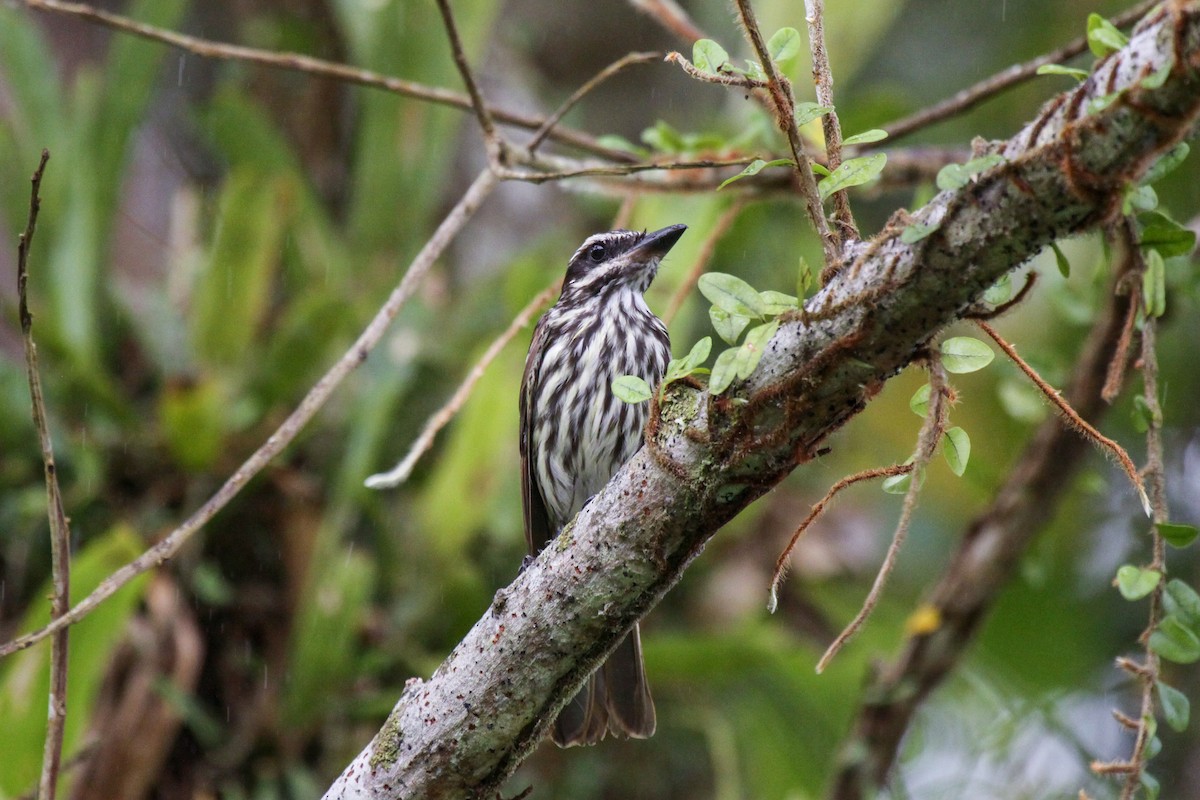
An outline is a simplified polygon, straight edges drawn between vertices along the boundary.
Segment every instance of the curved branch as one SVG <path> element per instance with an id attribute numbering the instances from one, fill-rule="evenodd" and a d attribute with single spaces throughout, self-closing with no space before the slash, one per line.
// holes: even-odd
<path id="1" fill-rule="evenodd" d="M 332 786 L 326 797 L 477 797 L 494 793 L 537 744 L 555 715 L 631 626 L 668 591 L 718 528 L 812 455 L 822 440 L 850 419 L 946 325 L 968 311 L 986 289 L 1053 239 L 1102 224 L 1119 212 L 1123 188 L 1140 177 L 1159 156 L 1190 133 L 1200 110 L 1200 1 L 1158 11 L 1124 50 L 1103 62 L 1091 80 L 1048 105 L 1033 123 L 1000 149 L 1008 160 L 958 191 L 941 193 L 914 217 L 935 232 L 912 244 L 902 241 L 900 224 L 891 224 L 818 294 L 781 326 L 752 377 L 718 397 L 682 383 L 673 384 L 647 430 L 647 445 L 509 587 L 499 592 L 489 610 L 427 681 L 411 680 L 380 732 Z M 1089 99 L 1121 92 L 1102 110 L 1086 114 Z M 1162 84 L 1149 89 L 1140 82 L 1170 63 Z"/>

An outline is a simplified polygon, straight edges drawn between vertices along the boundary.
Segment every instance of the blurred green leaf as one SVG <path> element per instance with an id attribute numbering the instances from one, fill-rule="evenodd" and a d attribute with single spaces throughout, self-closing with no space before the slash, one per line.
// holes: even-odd
<path id="1" fill-rule="evenodd" d="M 195 311 L 192 324 L 194 345 L 201 357 L 214 366 L 247 366 L 255 356 L 253 345 L 259 327 L 269 311 L 271 283 L 279 267 L 279 254 L 286 222 L 293 206 L 294 186 L 289 180 L 244 169 L 231 173 L 223 188 L 209 261 L 195 292 Z"/>
<path id="2" fill-rule="evenodd" d="M 964 473 L 970 458 L 971 447 L 970 438 L 964 429 L 960 427 L 953 427 L 946 431 L 943 437 L 943 455 L 952 472 L 957 476 L 961 477 Z"/>
<path id="3" fill-rule="evenodd" d="M 1143 273 L 1143 309 L 1148 316 L 1153 317 L 1162 316 L 1166 309 L 1166 289 L 1165 262 L 1157 250 L 1151 250 L 1146 253 L 1145 260 L 1146 267 Z"/>
<path id="4" fill-rule="evenodd" d="M 719 73 L 721 69 L 729 60 L 728 54 L 720 44 L 710 39 L 699 39 L 693 45 L 693 56 L 692 61 L 695 67 L 703 72 L 715 74 Z"/>
<path id="5" fill-rule="evenodd" d="M 1128 564 L 1122 566 L 1117 570 L 1116 583 L 1121 594 L 1127 600 L 1134 601 L 1144 598 L 1157 588 L 1162 578 L 1162 572 L 1155 570 L 1136 567 Z"/>
<path id="6" fill-rule="evenodd" d="M 1168 582 L 1163 596 L 1164 608 L 1168 615 L 1176 617 L 1189 627 L 1195 629 L 1200 628 L 1200 597 L 1193 588 L 1179 579 L 1173 579 Z"/>
<path id="7" fill-rule="evenodd" d="M 822 116 L 829 113 L 833 110 L 833 106 L 823 106 L 817 103 L 809 101 L 801 101 L 796 104 L 795 118 L 797 127 L 805 125 Z"/>
<path id="8" fill-rule="evenodd" d="M 283 717 L 288 728 L 310 728 L 339 703 L 339 692 L 350 685 L 355 674 L 357 645 L 360 629 L 370 611 L 376 576 L 374 565 L 365 554 L 347 550 L 318 560 L 323 566 L 316 574 L 314 583 L 305 593 L 296 617 L 282 699 Z"/>
<path id="9" fill-rule="evenodd" d="M 877 142 L 887 138 L 888 135 L 886 131 L 881 129 L 872 129 L 848 137 L 842 141 L 843 146 L 851 146 Z"/>
<path id="10" fill-rule="evenodd" d="M 1159 212 L 1149 212 L 1139 215 L 1138 220 L 1142 229 L 1138 244 L 1143 248 L 1155 250 L 1163 259 L 1174 257 L 1190 255 L 1195 248 L 1196 234 L 1186 227 Z"/>
<path id="11" fill-rule="evenodd" d="M 826 199 L 834 193 L 849 188 L 867 183 L 873 180 L 882 172 L 887 160 L 887 156 L 884 152 L 849 159 L 840 165 L 826 178 L 818 184 L 819 193 L 822 199 Z"/>
<path id="12" fill-rule="evenodd" d="M 998 154 L 988 154 L 970 160 L 963 164 L 948 164 L 940 170 L 936 178 L 936 186 L 942 190 L 955 190 L 964 186 L 975 176 L 1005 162 L 1004 158 Z"/>
<path id="13" fill-rule="evenodd" d="M 719 191 L 731 183 L 746 177 L 750 177 L 759 173 L 762 169 L 775 166 L 791 165 L 795 163 L 790 159 L 776 159 L 768 162 L 760 159 L 755 159 L 739 173 L 727 179 L 720 184 L 717 189 Z"/>
<path id="14" fill-rule="evenodd" d="M 1087 38 L 1089 47 L 1096 58 L 1101 58 L 1124 47 L 1128 42 L 1128 38 L 1108 20 L 1096 13 L 1090 13 L 1087 22 Z"/>
<path id="15" fill-rule="evenodd" d="M 46 640 L 0 661 L 0 719 L 4 719 L 4 757 L 0 759 L 0 795 L 14 797 L 37 785 L 47 716 L 50 641 Z M 142 574 L 117 592 L 69 630 L 67 710 L 63 758 L 70 759 L 81 745 L 89 725 L 91 711 L 117 646 L 126 637 L 126 625 L 134 613 L 151 576 Z M 72 599 L 77 601 L 94 590 L 106 577 L 141 553 L 143 545 L 130 529 L 121 525 L 100 536 L 73 555 L 71 577 Z M 17 630 L 23 634 L 44 626 L 49 621 L 49 606 L 43 599 L 28 611 Z M 48 597 L 52 592 L 48 582 L 34 594 L 38 598 Z"/>
<path id="16" fill-rule="evenodd" d="M 1057 64 L 1047 64 L 1042 66 L 1037 69 L 1037 75 L 1062 75 L 1071 77 L 1079 81 L 1086 79 L 1090 73 L 1086 70 L 1069 67 Z"/>
<path id="17" fill-rule="evenodd" d="M 918 416 L 924 418 L 928 413 L 928 404 L 931 394 L 931 385 L 925 382 L 911 397 L 909 403 L 909 408 Z"/>
<path id="18" fill-rule="evenodd" d="M 1177 689 L 1161 681 L 1157 681 L 1155 685 L 1163 711 L 1165 720 L 1172 729 L 1178 732 L 1182 732 L 1188 728 L 1190 712 L 1190 704 L 1188 698 Z"/>
<path id="19" fill-rule="evenodd" d="M 1159 533 L 1167 543 L 1176 548 L 1184 548 L 1190 546 L 1196 539 L 1200 532 L 1195 526 L 1176 523 L 1163 522 L 1155 524 Z"/>
<path id="20" fill-rule="evenodd" d="M 653 394 L 652 389 L 644 379 L 633 375 L 621 375 L 612 381 L 611 389 L 614 395 L 623 402 L 630 404 L 638 404 L 650 399 Z"/>
<path id="21" fill-rule="evenodd" d="M 159 422 L 169 450 L 178 463 L 187 470 L 199 472 L 211 466 L 223 448 L 228 416 L 228 399 L 216 380 L 204 379 L 198 382 L 181 382 L 168 385 L 159 396 Z"/>
<path id="22" fill-rule="evenodd" d="M 795 28 L 785 27 L 776 31 L 767 42 L 767 48 L 770 59 L 784 66 L 788 65 L 801 51 L 803 42 L 799 33 Z"/>
<path id="23" fill-rule="evenodd" d="M 990 347 L 982 341 L 969 337 L 953 337 L 942 342 L 939 348 L 944 368 L 950 373 L 961 374 L 974 372 L 982 369 L 989 365 L 994 358 L 994 354 Z"/>
<path id="24" fill-rule="evenodd" d="M 730 274 L 715 272 L 707 272 L 699 278 L 697 286 L 702 295 L 715 305 L 731 315 L 743 316 L 753 318 L 762 318 L 766 312 L 759 292 L 742 279 Z"/>
<path id="25" fill-rule="evenodd" d="M 1149 648 L 1167 660 L 1180 664 L 1190 664 L 1200 659 L 1200 640 L 1195 632 L 1174 616 L 1168 615 L 1161 620 L 1158 626 L 1152 633 L 1149 640 Z"/>
<path id="26" fill-rule="evenodd" d="M 718 306 L 714 305 L 709 308 L 710 319 L 714 328 L 723 341 L 731 345 L 736 344 L 738 338 L 750 321 L 750 317 L 737 314 L 732 314 Z"/>

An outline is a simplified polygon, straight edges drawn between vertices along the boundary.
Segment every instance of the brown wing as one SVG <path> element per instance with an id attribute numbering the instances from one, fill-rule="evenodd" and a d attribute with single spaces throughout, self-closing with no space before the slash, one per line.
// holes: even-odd
<path id="1" fill-rule="evenodd" d="M 523 376 L 519 401 L 520 421 L 520 448 L 524 531 L 530 555 L 537 555 L 552 536 L 547 508 L 540 488 L 537 483 L 535 461 L 530 455 L 533 421 L 531 406 L 536 388 L 535 384 L 546 350 L 546 330 L 543 317 L 535 329 Z"/>

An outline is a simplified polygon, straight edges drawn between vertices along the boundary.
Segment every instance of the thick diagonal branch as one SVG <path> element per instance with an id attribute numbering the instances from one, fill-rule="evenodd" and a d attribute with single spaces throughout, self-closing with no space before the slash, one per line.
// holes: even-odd
<path id="1" fill-rule="evenodd" d="M 473 797 L 493 794 L 538 742 L 556 713 L 632 625 L 662 597 L 721 526 L 805 460 L 829 434 L 849 420 L 946 325 L 966 313 L 988 287 L 1054 239 L 1106 223 L 1119 209 L 1123 188 L 1137 180 L 1160 155 L 1190 133 L 1200 111 L 1200 2 L 1189 2 L 1156 13 L 1124 50 L 1103 62 L 1091 80 L 1048 105 L 1034 122 L 999 150 L 1008 160 L 958 191 L 941 193 L 914 218 L 935 231 L 914 244 L 902 242 L 900 225 L 890 225 L 775 335 L 754 375 L 720 397 L 676 383 L 651 423 L 645 447 L 497 599 L 428 681 L 411 681 L 382 729 L 331 788 L 327 797 Z M 1115 93 L 1120 96 L 1089 115 L 1089 100 Z M 1162 84 L 1141 82 L 1170 64 Z"/>

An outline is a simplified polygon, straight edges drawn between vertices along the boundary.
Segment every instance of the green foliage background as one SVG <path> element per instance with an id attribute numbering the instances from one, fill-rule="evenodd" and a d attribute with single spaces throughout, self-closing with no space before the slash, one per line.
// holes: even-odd
<path id="1" fill-rule="evenodd" d="M 0 633 L 6 639 L 45 620 L 48 564 L 43 488 L 17 333 L 12 255 L 27 212 L 28 177 L 43 146 L 51 150 L 29 290 L 75 549 L 74 598 L 188 515 L 270 432 L 365 324 L 479 164 L 481 151 L 467 114 L 385 94 L 196 56 L 5 4 L 0 9 L 0 233 L 0 304 Z M 527 337 L 502 354 L 409 483 L 396 492 L 370 493 L 362 479 L 391 465 L 513 314 L 560 272 L 580 239 L 611 222 L 613 199 L 548 185 L 514 188 L 492 198 L 373 353 L 296 442 L 157 577 L 179 593 L 204 642 L 197 681 L 156 691 L 182 722 L 148 779 L 150 797 L 313 798 L 366 742 L 410 676 L 427 676 L 515 573 L 522 556 L 515 403 Z M 924 377 L 904 374 L 832 444 L 834 453 L 805 468 L 731 524 L 644 626 L 647 661 L 661 720 L 655 738 L 563 752 L 545 746 L 513 779 L 514 790 L 534 783 L 537 797 L 740 798 L 818 797 L 829 778 L 871 659 L 893 653 L 907 618 L 971 515 L 985 505 L 1045 408 L 1007 364 L 954 380 L 964 398 L 953 419 L 971 433 L 975 451 L 964 479 L 934 467 L 898 576 L 867 629 L 823 677 L 812 671 L 825 641 L 858 608 L 900 507 L 875 487 L 853 490 L 803 549 L 776 617 L 764 613 L 770 564 L 809 505 L 844 473 L 905 459 L 920 425 L 906 404 Z M 1131 705 L 1132 691 L 1110 663 L 1135 647 L 1145 609 L 1122 601 L 1108 583 L 1117 564 L 1145 554 L 1135 497 L 1098 456 L 1024 564 L 964 667 L 921 714 L 890 792 L 894 798 L 1116 796 L 1086 765 L 1128 750 L 1107 708 Z M 828 5 L 828 38 L 844 130 L 874 127 L 1081 34 L 1087 12 L 1118 10 L 1116 3 L 862 0 Z M 121 10 L 146 22 L 270 49 L 302 51 L 438 86 L 459 86 L 435 7 L 423 0 L 187 4 L 184 0 L 133 0 Z M 489 98 L 549 110 L 595 70 L 630 49 L 680 47 L 629 6 L 531 0 L 455 0 L 458 23 Z M 780 146 L 755 105 L 660 66 L 643 67 L 607 85 L 567 118 L 572 126 L 633 139 L 662 120 L 690 147 Z M 1004 327 L 1044 375 L 1061 385 L 1106 282 L 1105 254 L 1096 240 L 1065 242 L 1073 273 L 1063 280 L 1047 256 L 1042 288 Z M 1200 331 L 1194 264 L 1173 264 L 1162 348 L 1171 479 L 1181 521 L 1197 522 L 1197 376 L 1191 353 Z M 820 258 L 799 205 L 774 200 L 749 206 L 709 265 L 761 287 L 794 292 L 798 257 Z M 138 737 L 93 714 L 101 694 L 121 691 L 106 674 L 151 581 L 134 583 L 73 632 L 68 757 L 92 737 Z M 0 762 L 0 798 L 29 791 L 39 771 L 48 650 L 44 646 L 0 662 L 0 720 L 9 743 Z M 632 226 L 690 225 L 649 296 L 660 311 L 683 279 L 702 238 L 732 196 L 644 196 Z M 906 142 L 966 146 L 972 136 L 1005 137 L 1067 79 L 1047 76 Z M 1163 796 L 1185 797 L 1200 767 L 1196 727 L 1164 739 Z M 1159 188 L 1164 206 L 1186 221 L 1200 208 L 1200 186 L 1191 162 Z M 705 303 L 694 292 L 671 327 L 677 356 L 709 331 Z M 691 2 L 697 21 L 739 58 L 748 55 L 720 2 Z M 757 2 L 764 28 L 804 27 L 801 2 Z M 867 231 L 914 196 L 855 200 Z M 1140 453 L 1124 397 L 1104 429 Z M 1171 570 L 1195 585 L 1194 555 L 1173 552 Z M 1172 681 L 1194 697 L 1198 674 L 1180 669 Z"/>

